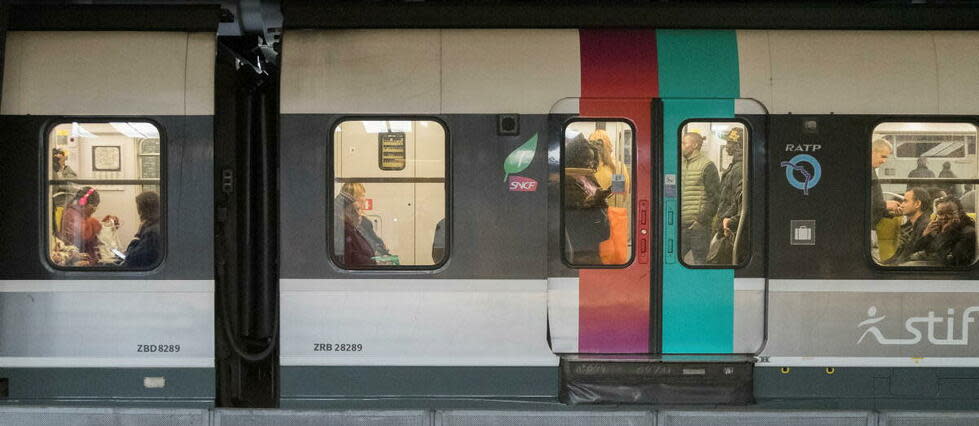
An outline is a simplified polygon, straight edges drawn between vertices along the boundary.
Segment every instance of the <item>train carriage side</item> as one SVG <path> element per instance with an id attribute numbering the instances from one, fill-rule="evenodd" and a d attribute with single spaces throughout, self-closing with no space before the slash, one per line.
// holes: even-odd
<path id="1" fill-rule="evenodd" d="M 577 31 L 364 30 L 360 31 L 285 30 L 283 37 L 281 112 L 281 386 L 283 406 L 322 404 L 322 399 L 358 396 L 553 398 L 557 388 L 557 358 L 548 346 L 546 261 L 547 239 L 547 113 L 556 100 L 578 94 Z"/>
<path id="2" fill-rule="evenodd" d="M 212 215 L 212 187 L 199 184 L 212 179 L 213 109 L 216 12 L 181 23 L 181 30 L 106 31 L 78 16 L 72 25 L 85 31 L 36 30 L 39 22 L 13 23 L 6 37 L 1 125 L 4 142 L 0 156 L 5 218 L 0 224 L 0 316 L 0 376 L 6 381 L 6 401 L 20 403 L 52 403 L 58 401 L 139 401 L 143 404 L 212 405 L 214 397 L 214 280 Z"/>
<path id="3" fill-rule="evenodd" d="M 974 185 L 979 165 L 975 151 L 979 62 L 976 58 L 979 35 L 971 32 L 820 31 L 738 31 L 741 97 L 759 100 L 771 112 L 767 172 L 769 178 L 768 339 L 756 371 L 755 395 L 761 403 L 796 405 L 863 406 L 876 397 L 875 407 L 904 408 L 910 399 L 926 406 L 969 407 L 972 393 L 951 391 L 977 382 L 973 308 L 979 303 L 976 284 L 974 230 L 966 226 L 975 216 Z M 958 229 L 955 249 L 915 244 L 928 221 L 938 221 L 933 238 L 946 238 Z M 965 213 L 950 221 L 942 218 L 946 208 Z M 958 209 L 946 198 L 934 202 L 943 195 L 962 200 Z"/>

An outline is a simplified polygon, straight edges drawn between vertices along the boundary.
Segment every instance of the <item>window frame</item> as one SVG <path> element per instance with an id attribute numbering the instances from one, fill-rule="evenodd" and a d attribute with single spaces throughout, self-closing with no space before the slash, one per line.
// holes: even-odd
<path id="1" fill-rule="evenodd" d="M 676 225 L 676 238 L 677 262 L 687 269 L 730 270 L 743 269 L 749 264 L 753 256 L 750 228 L 747 235 L 749 238 L 745 245 L 747 254 L 741 262 L 723 265 L 691 265 L 686 263 L 679 251 L 682 246 L 682 231 L 680 223 L 683 205 L 682 188 L 683 177 L 681 163 L 683 130 L 690 123 L 739 123 L 744 126 L 747 140 L 743 149 L 744 160 L 743 183 L 743 190 L 748 189 L 748 194 L 746 198 L 750 201 L 753 194 L 751 183 L 754 179 L 752 171 L 751 149 L 754 130 L 747 120 L 739 117 L 729 118 L 689 118 L 681 122 L 677 129 L 676 150 L 677 165 L 676 163 L 677 206 L 674 221 Z M 753 217 L 752 212 L 752 203 L 749 202 L 744 210 L 744 214 L 749 220 Z M 723 170 L 718 168 L 719 176 Z"/>
<path id="2" fill-rule="evenodd" d="M 962 266 L 915 266 L 883 265 L 874 260 L 872 254 L 872 242 L 871 233 L 874 229 L 874 224 L 870 224 L 871 212 L 874 203 L 871 197 L 874 172 L 872 167 L 865 167 L 872 162 L 872 145 L 874 138 L 874 130 L 883 124 L 888 123 L 904 124 L 911 123 L 960 124 L 970 124 L 976 128 L 977 134 L 977 144 L 979 144 L 979 121 L 973 117 L 953 116 L 940 116 L 936 117 L 920 116 L 882 116 L 870 123 L 865 135 L 866 147 L 864 151 L 865 183 L 867 194 L 864 205 L 864 254 L 866 261 L 875 271 L 888 274 L 898 274 L 908 272 L 922 272 L 934 274 L 953 272 L 966 272 L 975 270 L 979 264 L 979 246 L 972 264 Z M 979 217 L 976 221 L 977 241 L 979 241 Z M 979 171 L 977 171 L 976 188 L 979 189 Z M 979 151 L 977 151 L 976 163 L 979 167 Z M 966 158 L 968 154 L 968 144 L 966 144 Z"/>
<path id="3" fill-rule="evenodd" d="M 145 116 L 59 116 L 49 120 L 41 126 L 40 143 L 42 161 L 38 162 L 42 168 L 39 174 L 41 201 L 39 228 L 41 264 L 53 270 L 72 273 L 105 273 L 136 272 L 149 273 L 159 270 L 166 262 L 168 254 L 168 176 L 168 135 L 166 129 L 159 120 Z M 161 256 L 152 266 L 141 268 L 117 266 L 94 266 L 72 267 L 54 264 L 50 256 L 51 219 L 50 174 L 52 169 L 50 135 L 58 125 L 74 123 L 82 124 L 89 123 L 132 122 L 145 122 L 155 126 L 159 133 L 160 147 L 160 175 L 159 179 L 160 211 Z M 142 187 L 141 178 L 135 179 L 121 179 L 117 181 L 130 183 L 111 183 L 103 185 L 132 185 Z M 138 171 L 139 144 L 136 144 L 137 166 Z M 77 179 L 84 181 L 105 179 Z"/>
<path id="4" fill-rule="evenodd" d="M 566 120 L 562 125 L 560 136 L 559 163 L 558 173 L 559 177 L 559 254 L 562 264 L 571 269 L 625 269 L 633 265 L 636 259 L 637 243 L 636 233 L 637 227 L 637 211 L 636 206 L 638 198 L 635 188 L 637 175 L 636 167 L 638 158 L 637 153 L 637 132 L 635 123 L 627 117 L 592 117 L 576 116 Z M 577 122 L 621 122 L 629 126 L 632 132 L 630 181 L 631 185 L 630 198 L 631 202 L 630 213 L 630 239 L 632 243 L 629 260 L 625 264 L 609 265 L 583 265 L 571 263 L 566 257 L 565 218 L 565 190 L 565 157 L 566 133 L 569 126 Z"/>
<path id="5" fill-rule="evenodd" d="M 435 271 L 444 269 L 448 263 L 452 252 L 452 176 L 452 141 L 449 127 L 446 121 L 439 117 L 430 115 L 425 115 L 405 114 L 407 115 L 345 115 L 336 117 L 329 126 L 329 130 L 326 136 L 326 164 L 324 200 L 326 204 L 326 254 L 330 264 L 339 271 L 355 273 L 416 272 Z M 442 127 L 444 135 L 444 201 L 445 211 L 443 217 L 445 221 L 445 252 L 440 262 L 430 265 L 375 265 L 371 267 L 353 266 L 344 265 L 336 256 L 334 243 L 335 231 L 333 226 L 335 218 L 334 200 L 336 196 L 333 189 L 336 182 L 334 150 L 336 142 L 334 136 L 338 128 L 344 123 L 352 121 L 409 121 L 413 122 L 424 121 L 434 122 Z"/>

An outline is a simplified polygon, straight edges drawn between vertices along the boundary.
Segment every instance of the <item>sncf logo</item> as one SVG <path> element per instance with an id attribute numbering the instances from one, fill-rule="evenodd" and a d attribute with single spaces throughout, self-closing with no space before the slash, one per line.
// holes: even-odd
<path id="1" fill-rule="evenodd" d="M 535 180 L 530 178 L 519 176 L 509 176 L 508 186 L 510 191 L 521 192 L 532 192 L 537 190 L 538 182 Z"/>
<path id="2" fill-rule="evenodd" d="M 860 344 L 868 335 L 873 337 L 880 345 L 912 345 L 920 343 L 926 337 L 929 344 L 937 345 L 969 345 L 970 325 L 977 320 L 971 315 L 979 311 L 979 306 L 968 307 L 962 312 L 961 317 L 956 315 L 956 309 L 947 309 L 947 316 L 936 316 L 934 311 L 929 311 L 927 316 L 909 317 L 904 322 L 906 334 L 897 338 L 889 338 L 884 336 L 877 325 L 886 319 L 885 315 L 877 316 L 878 312 L 876 306 L 872 306 L 867 310 L 868 319 L 858 324 L 858 328 L 867 327 L 856 343 Z M 945 329 L 945 336 L 936 336 L 936 325 Z"/>

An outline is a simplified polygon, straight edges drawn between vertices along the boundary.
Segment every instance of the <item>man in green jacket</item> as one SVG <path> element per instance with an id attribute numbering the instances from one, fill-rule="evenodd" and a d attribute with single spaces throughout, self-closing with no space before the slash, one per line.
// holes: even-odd
<path id="1" fill-rule="evenodd" d="M 710 241 L 710 226 L 717 209 L 720 181 L 716 166 L 700 151 L 705 138 L 697 133 L 689 132 L 684 134 L 681 143 L 681 239 L 680 258 L 691 264 L 704 264 Z"/>

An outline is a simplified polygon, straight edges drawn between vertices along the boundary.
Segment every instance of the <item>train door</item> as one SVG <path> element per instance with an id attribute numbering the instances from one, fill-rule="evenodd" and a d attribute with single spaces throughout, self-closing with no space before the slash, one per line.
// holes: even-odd
<path id="1" fill-rule="evenodd" d="M 751 400 L 752 355 L 760 349 L 764 336 L 764 256 L 764 239 L 764 178 L 754 170 L 764 164 L 765 109 L 755 101 L 738 99 L 738 57 L 734 31 L 581 30 L 581 98 L 563 100 L 552 108 L 550 219 L 549 311 L 552 349 L 563 354 L 561 397 L 569 402 L 636 401 L 663 403 L 745 403 Z M 604 203 L 591 203 L 581 193 L 611 197 Z M 589 241 L 586 230 L 607 236 L 605 241 Z M 598 159 L 588 166 L 586 147 L 591 147 Z M 631 205 L 613 199 L 623 188 Z M 593 256 L 579 256 L 582 247 L 595 247 Z M 604 209 L 604 218 L 587 210 Z M 624 220 L 617 217 L 624 206 L 627 214 Z M 602 171 L 611 163 L 611 173 Z M 617 257 L 622 246 L 625 256 Z"/>
<path id="2" fill-rule="evenodd" d="M 0 164 L 5 220 L 0 221 L 0 374 L 4 398 L 18 403 L 52 403 L 56 401 L 136 401 L 201 406 L 214 404 L 214 286 L 212 248 L 211 185 L 212 168 L 215 34 L 218 23 L 217 9 L 144 10 L 143 31 L 128 31 L 133 23 L 109 19 L 97 9 L 13 8 L 4 48 Z"/>

